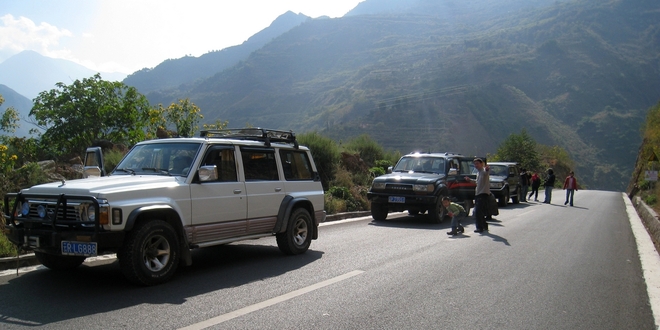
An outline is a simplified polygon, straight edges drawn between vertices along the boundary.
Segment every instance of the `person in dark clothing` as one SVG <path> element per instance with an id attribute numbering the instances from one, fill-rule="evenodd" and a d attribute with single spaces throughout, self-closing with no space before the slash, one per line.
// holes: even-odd
<path id="1" fill-rule="evenodd" d="M 521 202 L 527 202 L 527 193 L 530 185 L 530 181 L 531 177 L 527 171 L 523 168 L 520 173 L 520 179 L 522 192 L 521 197 L 522 198 Z"/>
<path id="2" fill-rule="evenodd" d="M 555 182 L 555 177 L 553 169 L 549 168 L 547 171 L 548 176 L 547 177 L 544 184 L 545 190 L 545 199 L 543 203 L 550 204 L 551 204 L 552 192 Z"/>

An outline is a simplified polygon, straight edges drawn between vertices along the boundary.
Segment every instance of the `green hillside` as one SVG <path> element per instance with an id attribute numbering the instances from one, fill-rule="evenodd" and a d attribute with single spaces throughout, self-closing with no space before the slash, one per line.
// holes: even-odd
<path id="1" fill-rule="evenodd" d="M 310 20 L 273 40 L 244 61 L 186 90 L 157 91 L 148 95 L 151 102 L 168 104 L 179 98 L 188 97 L 201 108 L 207 121 L 228 120 L 231 126 L 252 125 L 294 130 L 298 132 L 316 131 L 340 141 L 366 132 L 387 149 L 451 151 L 473 154 L 493 153 L 504 138 L 525 128 L 541 144 L 564 146 L 579 165 L 575 172 L 589 188 L 623 190 L 629 179 L 641 139 L 639 129 L 647 109 L 660 99 L 660 2 L 643 0 L 629 1 L 571 1 L 540 7 L 547 2 L 537 1 L 538 9 L 530 8 L 487 16 L 488 11 L 475 7 L 474 16 L 464 6 L 455 18 L 446 12 L 431 12 L 447 7 L 420 0 L 407 3 L 422 5 L 428 15 L 414 14 L 420 11 L 411 9 L 399 15 L 350 15 L 340 19 Z M 467 1 L 461 6 L 480 5 L 485 1 Z M 526 2 L 511 0 L 504 2 L 511 6 Z"/>

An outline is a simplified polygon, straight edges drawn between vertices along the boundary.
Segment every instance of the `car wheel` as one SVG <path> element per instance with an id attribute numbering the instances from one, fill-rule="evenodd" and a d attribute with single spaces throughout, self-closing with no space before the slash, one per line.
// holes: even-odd
<path id="1" fill-rule="evenodd" d="M 509 198 L 510 198 L 508 188 L 503 191 L 501 196 L 498 199 L 498 205 L 502 207 L 503 207 L 507 206 Z"/>
<path id="2" fill-rule="evenodd" d="M 515 195 L 511 197 L 513 205 L 514 204 L 519 204 L 521 200 L 521 188 L 519 185 L 516 190 L 516 194 Z"/>
<path id="3" fill-rule="evenodd" d="M 381 221 L 386 219 L 388 214 L 388 208 L 386 204 L 378 203 L 371 203 L 371 212 L 372 218 L 376 221 Z"/>
<path id="4" fill-rule="evenodd" d="M 179 260 L 179 242 L 175 231 L 170 224 L 161 220 L 152 220 L 144 223 L 130 232 L 128 234 L 123 246 L 118 254 L 120 266 L 123 273 L 128 280 L 136 284 L 149 286 L 163 283 L 169 280 L 174 274 L 178 266 Z"/>
<path id="5" fill-rule="evenodd" d="M 442 198 L 445 196 L 440 196 L 435 204 L 429 206 L 428 213 L 430 222 L 433 223 L 437 224 L 442 223 L 444 219 L 443 215 Z"/>
<path id="6" fill-rule="evenodd" d="M 311 242 L 312 219 L 308 211 L 303 208 L 297 208 L 291 215 L 285 232 L 276 234 L 276 239 L 279 249 L 284 253 L 288 255 L 295 255 L 303 253 L 307 251 Z"/>
<path id="7" fill-rule="evenodd" d="M 35 251 L 34 253 L 37 260 L 43 265 L 48 268 L 52 270 L 61 271 L 70 270 L 76 268 L 82 264 L 87 257 L 81 256 L 70 256 L 56 255 Z"/>

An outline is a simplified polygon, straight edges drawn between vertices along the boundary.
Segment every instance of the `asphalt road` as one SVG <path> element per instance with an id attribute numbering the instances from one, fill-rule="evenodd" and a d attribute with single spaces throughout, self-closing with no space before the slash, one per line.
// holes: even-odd
<path id="1" fill-rule="evenodd" d="M 449 224 L 428 224 L 424 216 L 391 215 L 385 222 L 372 222 L 370 217 L 323 224 L 319 238 L 305 255 L 289 257 L 280 253 L 273 238 L 239 243 L 194 251 L 192 267 L 180 269 L 171 282 L 155 287 L 136 287 L 125 282 L 115 259 L 86 263 L 74 272 L 61 273 L 40 269 L 17 274 L 4 272 L 0 278 L 0 328 L 7 329 L 180 329 L 382 329 L 656 329 L 637 248 L 621 192 L 579 191 L 575 198 L 575 207 L 534 203 L 511 205 L 503 209 L 486 234 L 475 234 L 472 218 L 467 220 L 466 234 L 452 238 L 446 235 Z M 560 191 L 555 191 L 555 203 L 563 201 Z"/>

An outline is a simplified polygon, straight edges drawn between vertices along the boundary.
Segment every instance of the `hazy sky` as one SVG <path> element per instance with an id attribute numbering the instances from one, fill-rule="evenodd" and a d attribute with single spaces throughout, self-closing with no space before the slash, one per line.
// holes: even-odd
<path id="1" fill-rule="evenodd" d="M 166 59 L 179 58 L 186 55 L 199 56 L 208 52 L 240 44 L 254 34 L 265 28 L 279 16 L 289 10 L 315 18 L 320 16 L 341 17 L 363 0 L 130 0 L 0 0 L 0 62 L 23 50 L 33 50 L 45 56 L 70 60 L 97 71 L 131 73 L 146 67 L 154 67 Z"/>

